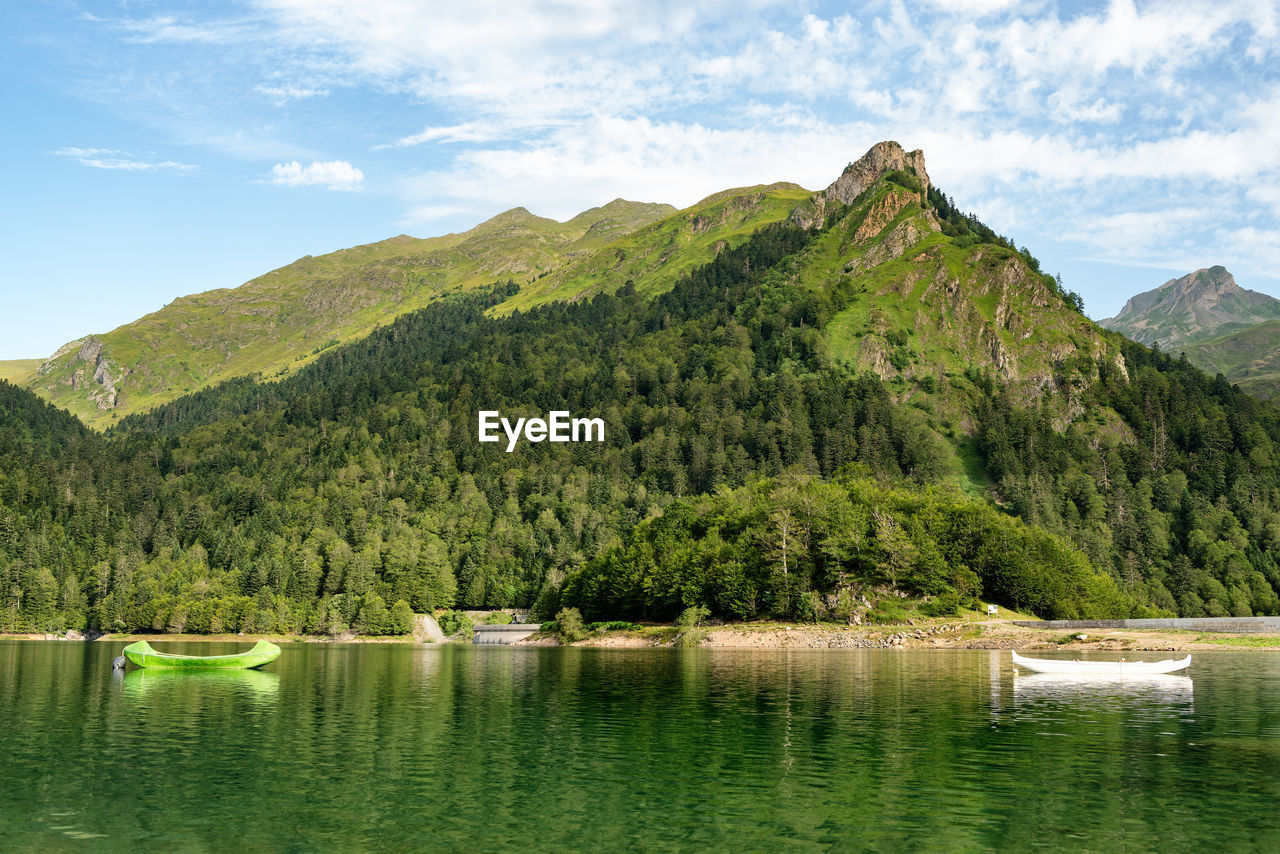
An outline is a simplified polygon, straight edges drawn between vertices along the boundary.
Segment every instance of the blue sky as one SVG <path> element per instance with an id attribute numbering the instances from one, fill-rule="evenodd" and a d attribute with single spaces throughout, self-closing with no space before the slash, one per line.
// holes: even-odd
<path id="1" fill-rule="evenodd" d="M 820 189 L 876 141 L 887 138 L 924 150 L 930 175 L 956 202 L 1026 247 L 1084 297 L 1091 317 L 1114 315 L 1127 296 L 1203 265 L 1224 264 L 1242 285 L 1280 297 L 1280 2 L 1020 3 L 992 0 L 836 4 L 792 2 L 423 2 L 419 0 L 251 0 L 235 2 L 29 0 L 0 6 L 0 88 L 8 117 L 0 148 L 9 166 L 3 205 L 0 358 L 45 357 L 64 342 L 125 323 L 185 294 L 238 284 L 299 257 L 406 233 L 426 236 L 464 229 L 516 204 L 559 220 L 617 197 L 685 205 L 726 187 L 785 180 Z"/>

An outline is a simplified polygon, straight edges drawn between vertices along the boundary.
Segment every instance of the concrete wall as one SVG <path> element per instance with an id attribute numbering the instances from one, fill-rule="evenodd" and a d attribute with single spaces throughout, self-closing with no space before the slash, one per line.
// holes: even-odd
<path id="1" fill-rule="evenodd" d="M 523 639 L 540 630 L 541 623 L 513 623 L 504 625 L 484 625 L 476 626 L 473 637 L 473 644 L 486 645 L 503 645 L 510 644 Z"/>
<path id="2" fill-rule="evenodd" d="M 1263 633 L 1280 632 L 1280 617 L 1224 617 L 1220 618 L 1178 618 L 1154 619 L 1098 620 L 1011 621 L 1017 625 L 1031 628 L 1072 630 L 1079 629 L 1124 629 L 1179 630 L 1226 633 Z"/>

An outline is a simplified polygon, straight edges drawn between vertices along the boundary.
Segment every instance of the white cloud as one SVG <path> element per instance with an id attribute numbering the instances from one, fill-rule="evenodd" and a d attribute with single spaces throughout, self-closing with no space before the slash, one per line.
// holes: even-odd
<path id="1" fill-rule="evenodd" d="M 1280 216 L 1280 176 L 1272 175 L 1265 180 L 1250 187 L 1247 192 L 1247 197 L 1253 201 L 1269 207 L 1273 215 Z"/>
<path id="2" fill-rule="evenodd" d="M 670 70 L 681 65 L 666 63 L 667 53 L 702 15 L 673 0 L 656 4 L 639 4 L 617 0 L 566 0 L 554 4 L 522 0 L 499 4 L 424 3 L 417 0 L 371 0 L 357 5 L 343 0 L 260 0 L 259 7 L 274 19 L 280 39 L 306 50 L 323 49 L 341 62 L 349 73 L 469 108 L 538 120 L 566 112 L 590 111 L 606 103 L 615 109 L 652 103 L 653 99 L 679 96 L 668 80 Z"/>
<path id="3" fill-rule="evenodd" d="M 108 21 L 113 27 L 128 34 L 127 40 L 139 44 L 180 43 L 224 44 L 242 41 L 253 37 L 255 29 L 253 21 L 231 21 L 211 23 L 197 23 L 180 19 L 175 16 L 154 16 L 146 19 L 124 19 Z M 108 22 L 86 12 L 84 19 L 97 22 Z"/>
<path id="4" fill-rule="evenodd" d="M 346 161 L 314 161 L 306 167 L 296 160 L 285 163 L 278 163 L 271 168 L 270 183 L 288 186 L 322 186 L 331 190 L 356 190 L 360 188 L 364 179 L 363 171 Z"/>
<path id="5" fill-rule="evenodd" d="M 1280 228 L 1259 228 L 1251 225 L 1242 228 L 1221 230 L 1217 236 L 1220 243 L 1222 254 L 1247 259 L 1247 267 L 1241 268 L 1257 273 L 1265 273 L 1274 277 L 1275 268 L 1280 267 Z"/>
<path id="6" fill-rule="evenodd" d="M 1136 263 L 1151 264 L 1152 259 L 1171 244 L 1176 244 L 1190 232 L 1208 233 L 1220 216 L 1220 212 L 1188 207 L 1174 207 L 1157 210 L 1131 211 L 1091 218 L 1066 234 L 1066 238 L 1085 242 L 1094 248 L 1096 256 L 1112 261 L 1129 259 Z"/>
<path id="7" fill-rule="evenodd" d="M 483 120 L 469 122 L 448 126 L 430 126 L 417 133 L 397 139 L 393 144 L 376 146 L 377 149 L 410 147 L 432 142 L 455 143 L 481 143 L 513 138 L 520 134 L 540 129 L 563 122 L 516 123 Z"/>
<path id="8" fill-rule="evenodd" d="M 255 87 L 255 91 L 276 99 L 276 104 L 281 104 L 289 100 L 296 100 L 329 95 L 329 90 L 325 88 L 307 86 L 285 85 L 274 86 L 270 85 L 260 85 Z"/>
<path id="9" fill-rule="evenodd" d="M 65 147 L 51 152 L 56 155 L 73 158 L 83 165 L 101 169 L 140 172 L 166 171 L 189 172 L 200 168 L 194 165 L 167 160 L 162 161 L 141 159 L 126 152 L 108 149 L 71 147 Z"/>
<path id="10" fill-rule="evenodd" d="M 982 16 L 1008 9 L 1016 5 L 1019 0 L 927 0 L 928 4 L 948 13 L 970 16 Z"/>
<path id="11" fill-rule="evenodd" d="M 870 127 L 851 125 L 837 127 L 805 120 L 803 116 L 779 114 L 750 128 L 727 130 L 675 122 L 655 122 L 645 118 L 596 117 L 588 124 L 553 130 L 538 141 L 460 152 L 447 169 L 403 181 L 400 192 L 416 212 L 412 219 L 426 219 L 419 212 L 473 210 L 488 215 L 518 205 L 529 207 L 537 214 L 563 219 L 619 196 L 633 200 L 663 202 L 685 207 L 712 193 L 745 183 L 797 182 L 812 188 L 825 187 L 851 159 L 861 154 L 877 138 Z M 796 151 L 805 151 L 804 161 L 797 160 Z"/>

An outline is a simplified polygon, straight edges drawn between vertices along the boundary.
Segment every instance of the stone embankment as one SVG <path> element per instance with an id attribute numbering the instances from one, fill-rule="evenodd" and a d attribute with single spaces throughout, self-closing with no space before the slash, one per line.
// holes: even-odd
<path id="1" fill-rule="evenodd" d="M 725 648 L 802 648 L 825 649 L 894 649 L 931 647 L 946 648 L 1009 648 L 1021 645 L 1017 638 L 981 637 L 979 625 L 961 622 L 912 627 L 897 627 L 893 630 L 878 631 L 860 627 L 786 626 L 778 628 L 731 627 L 710 629 L 701 646 Z"/>

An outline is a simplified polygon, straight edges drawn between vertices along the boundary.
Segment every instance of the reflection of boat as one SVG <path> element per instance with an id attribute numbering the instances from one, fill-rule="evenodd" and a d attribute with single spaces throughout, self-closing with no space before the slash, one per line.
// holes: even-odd
<path id="1" fill-rule="evenodd" d="M 126 696 L 140 697 L 155 691 L 177 691 L 182 694 L 206 698 L 220 694 L 243 691 L 263 699 L 273 698 L 279 693 L 279 677 L 273 673 L 249 669 L 231 670 L 201 669 L 186 670 L 171 668 L 147 668 L 131 671 L 124 676 L 123 685 Z"/>
<path id="2" fill-rule="evenodd" d="M 1087 707 L 1096 709 L 1100 703 L 1118 700 L 1129 702 L 1138 699 L 1157 701 L 1162 705 L 1189 705 L 1193 697 L 1193 681 L 1188 675 L 1152 674 L 1127 676 L 1122 679 L 1100 679 L 1092 675 L 1040 673 L 1017 674 L 1013 681 L 1013 695 L 1017 704 L 1034 703 L 1068 704 L 1073 707 L 1083 702 Z"/>
<path id="3" fill-rule="evenodd" d="M 1171 673 L 1188 668 L 1192 660 L 1189 654 L 1185 658 L 1151 662 L 1139 661 L 1091 661 L 1029 658 L 1021 656 L 1015 651 L 1011 651 L 1014 665 L 1019 668 L 1038 673 L 1067 674 L 1085 677 L 1108 679 L 1118 679 Z"/>
<path id="4" fill-rule="evenodd" d="M 206 656 L 195 656 L 158 652 L 151 647 L 147 641 L 143 640 L 126 646 L 123 651 L 126 658 L 135 665 L 146 668 L 203 669 L 235 670 L 260 667 L 274 661 L 282 652 L 277 645 L 266 641 L 260 641 L 248 651 L 226 655 Z"/>

